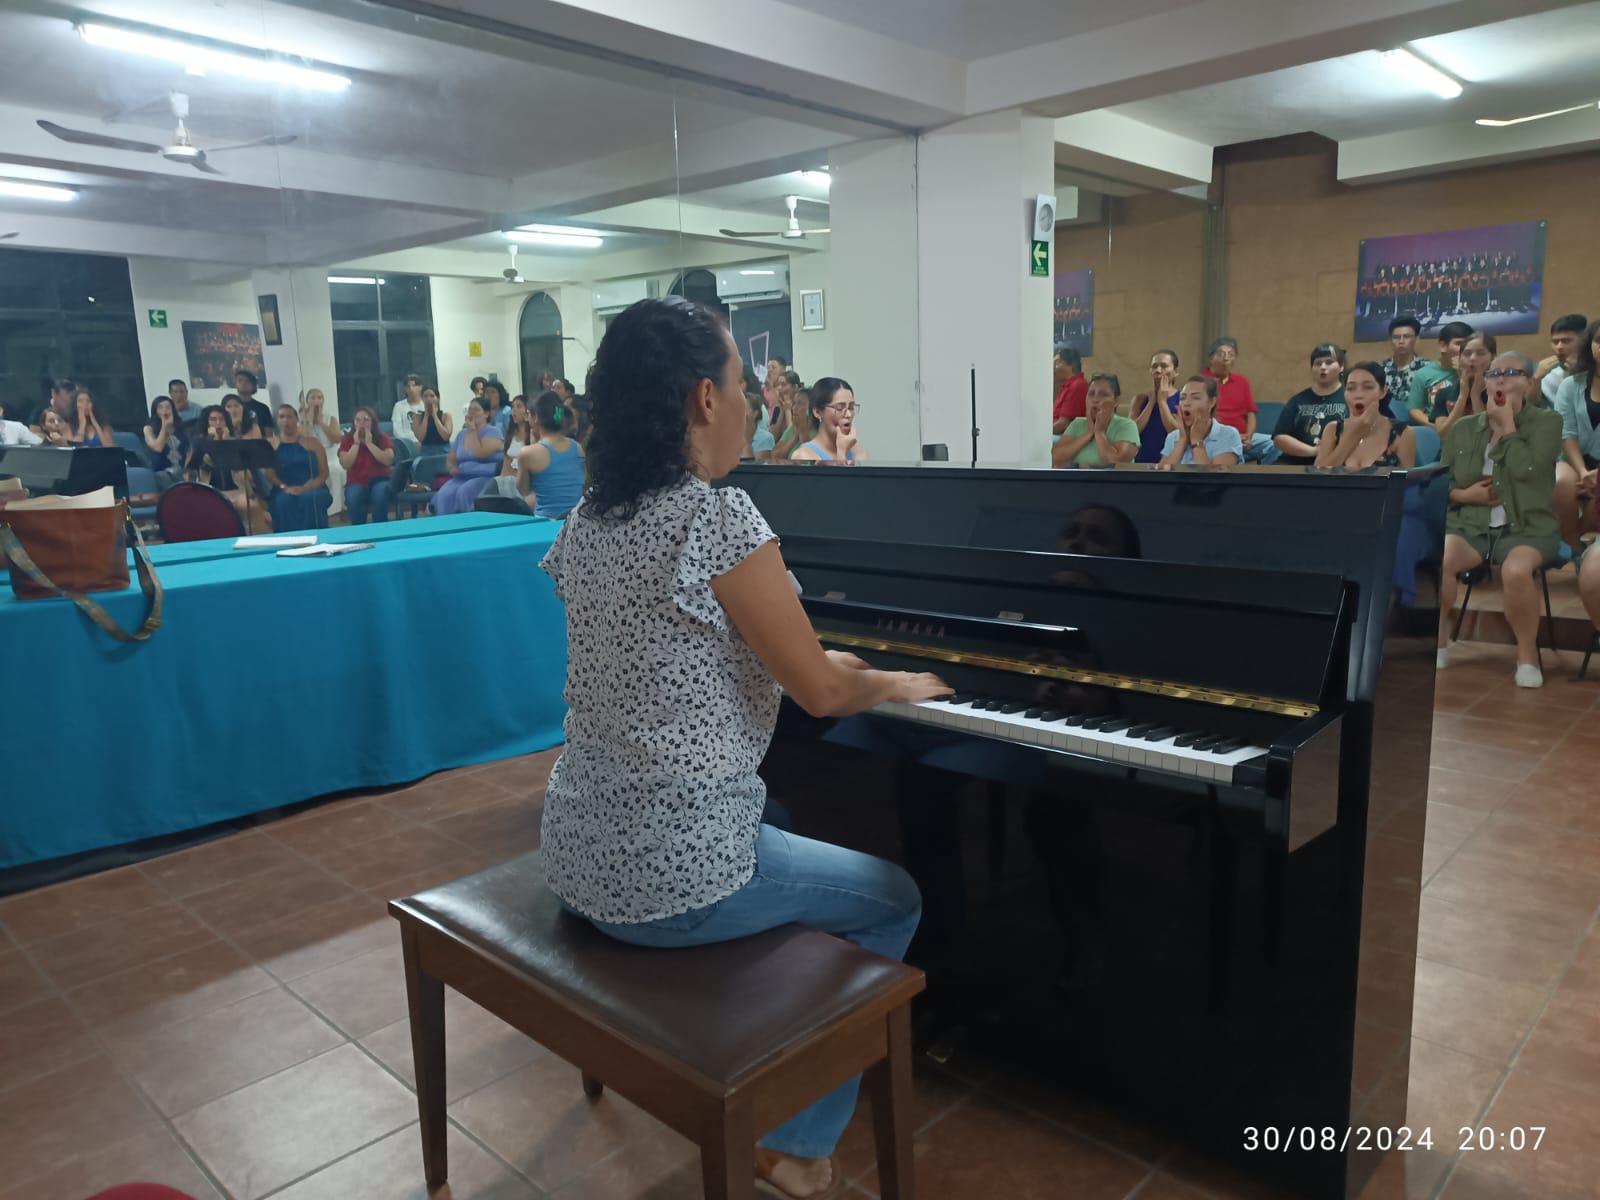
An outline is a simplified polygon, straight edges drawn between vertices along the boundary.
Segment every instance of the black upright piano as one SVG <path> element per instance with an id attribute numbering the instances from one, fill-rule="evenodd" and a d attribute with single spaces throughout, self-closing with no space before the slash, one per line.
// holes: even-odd
<path id="1" fill-rule="evenodd" d="M 1430 747 L 1437 612 L 1396 606 L 1392 574 L 1408 497 L 1405 473 L 1062 471 L 916 467 L 741 466 L 726 482 L 747 490 L 776 532 L 821 641 L 889 668 L 937 672 L 957 691 L 952 698 L 836 720 L 812 719 L 787 700 L 762 776 L 798 832 L 883 855 L 906 865 L 924 891 L 924 920 L 908 956 L 930 974 L 918 1021 L 924 1046 L 939 1057 L 995 1060 L 1083 1098 L 1135 1112 L 1179 1137 L 1310 1197 L 1355 1197 L 1404 1122 L 1418 900 Z"/>

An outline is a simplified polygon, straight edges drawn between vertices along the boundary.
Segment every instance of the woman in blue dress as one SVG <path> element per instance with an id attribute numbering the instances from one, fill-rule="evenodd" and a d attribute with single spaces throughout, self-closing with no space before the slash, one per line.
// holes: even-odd
<path id="1" fill-rule="evenodd" d="M 283 404 L 278 409 L 278 436 L 275 449 L 276 467 L 267 473 L 270 486 L 269 506 L 273 528 L 277 532 L 327 528 L 331 495 L 327 487 L 328 469 L 325 451 L 318 439 L 301 433 L 298 413 L 293 405 Z"/>
<path id="2" fill-rule="evenodd" d="M 432 510 L 438 516 L 470 511 L 475 501 L 499 472 L 504 456 L 504 443 L 500 431 L 490 417 L 487 404 L 482 398 L 474 397 L 468 403 L 464 428 L 457 433 L 447 456 L 447 469 L 451 477 L 439 490 L 432 502 Z"/>

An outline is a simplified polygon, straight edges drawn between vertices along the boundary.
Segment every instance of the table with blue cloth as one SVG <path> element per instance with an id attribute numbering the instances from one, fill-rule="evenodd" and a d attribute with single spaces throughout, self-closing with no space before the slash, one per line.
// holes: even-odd
<path id="1" fill-rule="evenodd" d="M 202 827 L 350 788 L 393 785 L 445 769 L 547 749 L 562 740 L 566 651 L 563 609 L 539 563 L 562 525 L 530 517 L 473 512 L 460 515 L 322 531 L 320 542 L 375 542 L 374 548 L 329 558 L 279 558 L 273 549 L 235 550 L 231 539 L 152 547 L 151 556 L 166 592 L 163 625 L 148 642 L 116 643 L 64 600 L 19 600 L 0 582 L 0 688 L 5 750 L 0 779 L 0 870 Z M 125 629 L 137 628 L 147 604 L 135 582 L 128 591 L 94 596 Z"/>

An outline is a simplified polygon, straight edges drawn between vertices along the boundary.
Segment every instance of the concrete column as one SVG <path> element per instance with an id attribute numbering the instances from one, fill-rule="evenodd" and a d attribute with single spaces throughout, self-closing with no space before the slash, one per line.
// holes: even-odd
<path id="1" fill-rule="evenodd" d="M 258 302 L 261 295 L 276 295 L 283 343 L 277 346 L 266 345 L 263 331 L 264 364 L 268 382 L 268 395 L 258 397 L 275 407 L 282 403 L 297 404 L 303 390 L 315 387 L 324 391 L 328 414 L 339 413 L 331 321 L 331 304 L 326 268 L 263 269 L 252 272 L 252 285 Z M 387 420 L 387 411 L 379 415 Z"/>
<path id="2" fill-rule="evenodd" d="M 970 462 L 970 378 L 976 366 L 980 465 L 1046 466 L 1049 462 L 1053 276 L 1030 275 L 1029 249 L 1034 196 L 1054 193 L 1054 122 L 1015 109 L 965 120 L 921 136 L 918 154 L 918 292 L 920 313 L 921 441 L 947 443 L 952 461 Z"/>

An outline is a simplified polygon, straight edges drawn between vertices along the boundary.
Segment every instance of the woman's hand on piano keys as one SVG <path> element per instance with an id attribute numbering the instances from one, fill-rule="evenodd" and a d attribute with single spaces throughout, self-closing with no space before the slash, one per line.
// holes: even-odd
<path id="1" fill-rule="evenodd" d="M 829 650 L 825 652 L 830 661 L 839 666 L 855 670 L 872 670 L 871 664 L 851 652 L 834 650 Z"/>
<path id="2" fill-rule="evenodd" d="M 916 703 L 952 695 L 955 690 L 931 673 L 887 672 L 892 686 L 888 701 L 904 703 Z"/>

